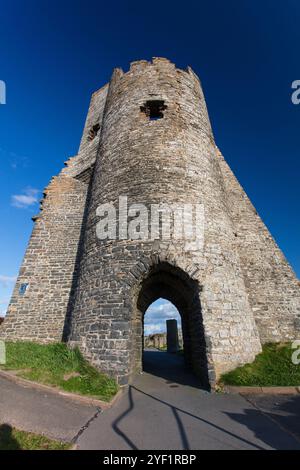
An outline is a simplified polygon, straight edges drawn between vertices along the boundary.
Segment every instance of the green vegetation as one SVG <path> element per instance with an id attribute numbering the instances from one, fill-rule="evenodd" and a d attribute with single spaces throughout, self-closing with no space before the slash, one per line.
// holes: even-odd
<path id="1" fill-rule="evenodd" d="M 0 427 L 0 450 L 66 450 L 71 448 L 71 444 L 57 441 L 49 439 L 44 436 L 17 430 L 6 424 L 2 424 Z"/>
<path id="2" fill-rule="evenodd" d="M 167 352 L 167 346 L 166 344 L 162 346 L 157 348 L 152 348 L 155 349 L 156 349 L 163 352 Z M 184 350 L 182 349 L 180 349 L 175 353 L 182 356 L 183 354 L 184 356 Z"/>
<path id="3" fill-rule="evenodd" d="M 292 363 L 292 355 L 294 351 L 291 347 L 291 343 L 271 343 L 263 345 L 263 352 L 257 355 L 253 363 L 247 364 L 223 375 L 222 376 L 220 382 L 227 385 L 246 386 L 300 386 L 300 365 L 296 365 Z"/>
<path id="4" fill-rule="evenodd" d="M 98 371 L 85 360 L 78 349 L 71 350 L 64 343 L 44 344 L 40 344 L 29 342 L 6 342 L 6 364 L 1 366 L 2 369 L 18 371 L 17 375 L 24 378 L 41 383 L 58 387 L 66 391 L 89 396 L 108 401 L 114 396 L 118 388 L 115 381 Z"/>

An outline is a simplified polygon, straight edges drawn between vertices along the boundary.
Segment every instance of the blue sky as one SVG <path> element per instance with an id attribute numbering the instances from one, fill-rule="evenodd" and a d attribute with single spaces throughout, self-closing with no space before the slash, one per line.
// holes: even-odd
<path id="1" fill-rule="evenodd" d="M 172 303 L 165 299 L 161 298 L 154 302 L 150 305 L 145 313 L 144 320 L 144 331 L 145 335 L 156 333 L 165 332 L 166 330 L 166 320 L 171 319 L 176 319 L 177 321 L 178 328 L 181 328 L 181 318 L 179 313 L 176 307 Z"/>
<path id="2" fill-rule="evenodd" d="M 300 78 L 299 44 L 300 40 L 300 4 L 298 0 L 273 1 L 269 0 L 187 1 L 183 2 L 154 0 L 150 3 L 137 1 L 94 2 L 90 1 L 31 1 L 1 0 L 0 52 L 0 80 L 5 81 L 7 89 L 7 105 L 0 105 L 0 182 L 1 186 L 0 213 L 0 312 L 5 310 L 32 228 L 31 216 L 38 212 L 38 201 L 51 176 L 57 174 L 68 157 L 76 154 L 91 93 L 109 80 L 113 67 L 120 66 L 127 70 L 130 61 L 158 56 L 168 57 L 180 67 L 191 65 L 202 81 L 216 141 L 265 222 L 299 276 L 300 272 L 299 245 L 300 224 L 299 217 L 300 186 L 299 181 L 299 145 L 300 107 L 291 103 L 291 83 Z"/>

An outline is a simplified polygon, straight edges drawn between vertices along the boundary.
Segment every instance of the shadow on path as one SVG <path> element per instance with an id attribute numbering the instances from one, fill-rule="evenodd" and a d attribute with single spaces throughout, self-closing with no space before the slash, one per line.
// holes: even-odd
<path id="1" fill-rule="evenodd" d="M 154 376 L 163 378 L 172 387 L 173 383 L 175 388 L 180 384 L 206 390 L 201 384 L 200 380 L 192 373 L 190 369 L 185 366 L 183 355 L 177 354 L 172 354 L 167 352 L 149 349 L 144 351 L 143 358 L 143 371 Z"/>
<path id="2" fill-rule="evenodd" d="M 245 415 L 229 413 L 230 418 L 245 425 L 254 432 L 256 437 L 261 440 L 276 448 L 282 448 L 283 442 L 274 442 L 274 437 L 266 435 L 261 428 L 258 428 L 255 424 L 256 413 L 261 413 L 271 421 L 275 427 L 277 426 L 298 442 L 298 449 L 300 449 L 300 395 L 245 395 L 246 400 L 255 408 L 245 410 Z"/>
<path id="3" fill-rule="evenodd" d="M 0 427 L 0 450 L 20 450 L 20 447 L 18 441 L 13 437 L 12 432 L 13 431 L 12 427 L 8 424 L 1 424 Z"/>
<path id="4" fill-rule="evenodd" d="M 184 415 L 215 429 L 239 441 L 256 449 L 262 449 L 264 448 L 246 439 L 239 435 L 185 410 L 142 390 L 134 385 L 130 385 L 128 393 L 129 405 L 127 409 L 116 419 L 112 422 L 112 427 L 116 434 L 122 438 L 131 449 L 136 450 L 138 449 L 137 445 L 130 439 L 126 433 L 121 430 L 120 425 L 125 418 L 134 411 L 134 405 L 133 391 L 144 396 L 148 399 L 158 402 L 164 407 L 169 408 L 174 416 L 183 451 L 184 450 L 190 450 L 190 445 L 188 436 L 180 415 Z M 175 386 L 184 385 L 201 389 L 201 385 L 198 379 L 192 375 L 189 371 L 184 368 L 183 357 L 158 351 L 148 350 L 144 352 L 144 371 L 148 373 L 162 378 L 166 380 L 166 384 Z M 151 409 L 151 405 L 149 405 L 149 410 Z"/>
<path id="5" fill-rule="evenodd" d="M 300 404 L 296 399 L 282 399 L 281 403 L 275 407 L 274 403 L 253 403 L 249 398 L 238 395 L 210 393 L 203 390 L 197 378 L 184 368 L 183 357 L 153 350 L 144 352 L 144 374 L 137 375 L 118 404 L 100 415 L 82 435 L 79 441 L 79 448 L 84 449 L 166 449 L 188 450 L 205 449 L 251 449 L 255 450 L 270 449 L 300 449 L 300 444 L 290 430 L 298 428 L 297 420 Z"/>

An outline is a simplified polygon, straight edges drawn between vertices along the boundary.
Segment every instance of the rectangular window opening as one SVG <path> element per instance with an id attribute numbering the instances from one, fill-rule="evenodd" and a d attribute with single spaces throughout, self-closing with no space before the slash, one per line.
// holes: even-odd
<path id="1" fill-rule="evenodd" d="M 164 101 L 162 100 L 149 100 L 144 103 L 144 105 L 140 107 L 141 111 L 141 112 L 145 113 L 149 120 L 156 120 L 160 119 L 164 117 L 164 112 L 167 108 Z"/>

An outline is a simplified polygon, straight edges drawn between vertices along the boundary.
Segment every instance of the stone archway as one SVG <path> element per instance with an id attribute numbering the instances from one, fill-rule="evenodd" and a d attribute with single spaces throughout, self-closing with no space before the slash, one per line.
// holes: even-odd
<path id="1" fill-rule="evenodd" d="M 169 300 L 178 310 L 181 315 L 185 364 L 190 367 L 195 374 L 201 379 L 203 386 L 209 387 L 207 354 L 200 299 L 200 288 L 198 282 L 194 280 L 180 268 L 173 266 L 166 262 L 161 262 L 151 267 L 149 272 L 140 285 L 135 301 L 136 304 L 132 322 L 133 332 L 132 347 L 133 355 L 132 372 L 142 371 L 143 342 L 143 320 L 145 312 L 152 303 L 159 298 L 163 298 Z"/>

